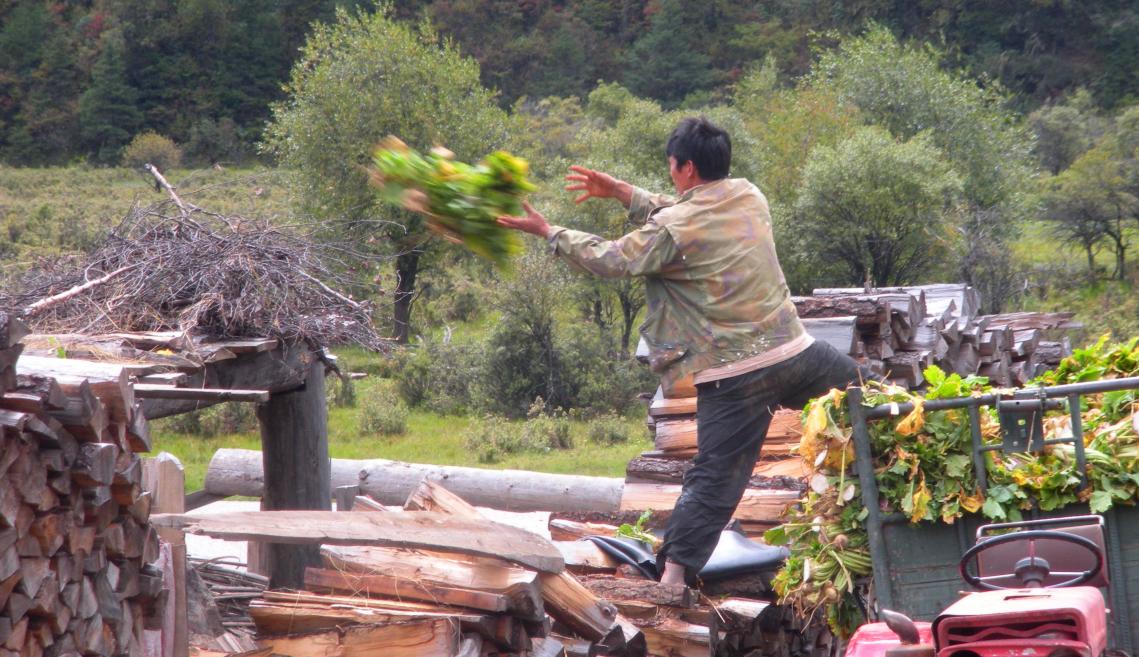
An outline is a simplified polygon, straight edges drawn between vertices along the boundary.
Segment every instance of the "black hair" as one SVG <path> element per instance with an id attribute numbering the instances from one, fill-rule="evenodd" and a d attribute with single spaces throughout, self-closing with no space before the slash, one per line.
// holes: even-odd
<path id="1" fill-rule="evenodd" d="M 666 156 L 675 157 L 678 167 L 691 160 L 701 178 L 708 181 L 719 180 L 728 176 L 731 160 L 731 141 L 727 132 L 714 124 L 704 116 L 686 118 L 680 121 L 668 139 L 666 147 Z"/>

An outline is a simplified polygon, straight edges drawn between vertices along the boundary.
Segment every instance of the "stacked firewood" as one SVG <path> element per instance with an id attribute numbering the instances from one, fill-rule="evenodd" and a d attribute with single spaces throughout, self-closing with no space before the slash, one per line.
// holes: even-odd
<path id="1" fill-rule="evenodd" d="M 1070 321 L 1074 313 L 1048 313 L 1028 312 L 980 316 L 980 296 L 974 288 L 961 284 L 943 284 L 910 287 L 880 288 L 870 292 L 857 288 L 815 289 L 812 296 L 793 299 L 809 333 L 857 359 L 873 374 L 914 389 L 924 383 L 923 369 L 934 363 L 947 372 L 984 375 L 1000 386 L 1020 385 L 1058 364 L 1071 350 L 1063 332 L 1079 326 Z"/>
<path id="2" fill-rule="evenodd" d="M 296 657 L 335 654 L 394 657 L 473 657 L 483 655 L 569 655 L 754 656 L 828 655 L 833 645 L 822 621 L 811 625 L 756 597 L 770 594 L 766 585 L 740 578 L 727 589 L 698 591 L 639 578 L 581 536 L 598 533 L 612 535 L 617 527 L 552 519 L 550 526 L 552 540 L 502 524 L 502 513 L 474 507 L 433 481 L 423 481 L 402 508 L 382 505 L 366 497 L 357 497 L 349 512 L 261 512 L 161 519 L 190 531 L 218 537 L 321 542 L 322 565 L 306 568 L 304 591 L 267 591 L 252 597 L 247 610 L 257 629 L 256 642 L 263 652 Z M 280 525 L 291 517 L 294 529 Z"/>
<path id="3" fill-rule="evenodd" d="M 629 511 L 654 510 L 652 525 L 663 526 L 665 518 L 675 504 L 684 475 L 692 466 L 696 451 L 696 399 L 692 397 L 672 399 L 659 396 L 650 403 L 649 413 L 650 423 L 654 430 L 654 450 L 646 451 L 628 463 L 620 508 Z M 804 487 L 805 471 L 801 461 L 791 450 L 798 445 L 801 434 L 800 412 L 786 409 L 777 409 L 747 488 L 734 516 L 742 525 L 746 533 L 755 537 L 779 523 L 787 505 L 798 500 Z"/>
<path id="4" fill-rule="evenodd" d="M 704 582 L 699 590 L 666 585 L 647 579 L 630 565 L 617 563 L 592 543 L 580 539 L 587 536 L 618 534 L 618 527 L 597 523 L 582 523 L 551 517 L 549 528 L 552 538 L 565 556 L 567 567 L 587 589 L 600 598 L 607 600 L 645 635 L 649 655 L 716 656 L 783 657 L 801 656 L 824 657 L 835 654 L 839 646 L 823 619 L 800 619 L 788 608 L 776 605 L 770 586 L 770 574 L 758 573 L 739 575 L 716 582 Z"/>
<path id="5" fill-rule="evenodd" d="M 142 655 L 144 628 L 160 626 L 164 598 L 162 573 L 151 565 L 159 556 L 158 536 L 148 523 L 151 499 L 142 489 L 142 464 L 135 452 L 149 445 L 146 423 L 133 401 L 125 376 L 86 378 L 73 370 L 39 362 L 47 359 L 20 357 L 25 330 L 19 320 L 0 314 L 0 383 L 3 387 L 0 422 L 4 428 L 0 456 L 0 655 Z"/>

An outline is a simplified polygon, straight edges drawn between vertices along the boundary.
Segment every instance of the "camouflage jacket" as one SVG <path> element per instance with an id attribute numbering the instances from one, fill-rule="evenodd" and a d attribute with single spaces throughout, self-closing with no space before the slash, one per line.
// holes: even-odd
<path id="1" fill-rule="evenodd" d="M 613 241 L 579 231 L 553 226 L 548 239 L 555 253 L 576 269 L 606 278 L 644 276 L 646 281 L 646 319 L 639 329 L 650 349 L 650 365 L 667 387 L 688 374 L 757 355 L 791 341 L 804 333 L 777 258 L 767 201 L 757 187 L 743 179 L 721 179 L 688 190 L 679 200 L 634 189 L 628 219 L 641 227 Z"/>

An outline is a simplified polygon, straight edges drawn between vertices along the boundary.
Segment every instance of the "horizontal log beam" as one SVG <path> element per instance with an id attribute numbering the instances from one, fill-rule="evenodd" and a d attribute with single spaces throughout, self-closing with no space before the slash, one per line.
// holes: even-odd
<path id="1" fill-rule="evenodd" d="M 218 402 L 234 401 L 239 402 L 254 402 L 263 403 L 269 400 L 270 394 L 268 390 L 217 389 L 205 388 L 185 388 L 166 385 L 138 383 L 134 385 L 136 397 L 144 399 L 179 399 Z"/>

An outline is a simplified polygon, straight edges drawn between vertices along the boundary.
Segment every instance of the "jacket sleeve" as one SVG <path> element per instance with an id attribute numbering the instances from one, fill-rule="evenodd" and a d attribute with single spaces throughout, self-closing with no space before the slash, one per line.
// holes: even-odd
<path id="1" fill-rule="evenodd" d="M 628 212 L 628 221 L 630 225 L 643 225 L 647 220 L 651 212 L 657 208 L 674 205 L 677 201 L 672 197 L 662 194 L 652 194 L 639 187 L 634 186 Z"/>
<path id="2" fill-rule="evenodd" d="M 553 228 L 548 239 L 554 253 L 570 264 L 573 269 L 606 278 L 618 278 L 656 274 L 672 262 L 677 254 L 676 245 L 668 231 L 650 219 L 644 226 L 627 234 L 616 240 L 608 240 L 589 233 L 558 227 Z"/>

